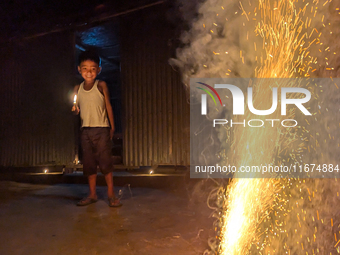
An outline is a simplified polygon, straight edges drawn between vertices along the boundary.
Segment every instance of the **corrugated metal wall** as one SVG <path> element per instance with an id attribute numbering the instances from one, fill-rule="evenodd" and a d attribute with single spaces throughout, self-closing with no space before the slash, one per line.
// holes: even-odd
<path id="1" fill-rule="evenodd" d="M 27 41 L 12 44 L 0 49 L 0 112 L 1 116 L 0 129 L 0 166 L 27 166 L 50 165 L 60 165 L 67 164 L 73 161 L 75 156 L 75 118 L 70 112 L 71 92 L 73 85 L 72 77 L 74 76 L 74 59 L 73 36 L 68 32 L 48 35 Z"/>
<path id="2" fill-rule="evenodd" d="M 169 58 L 174 57 L 175 46 L 170 44 L 174 37 L 174 30 L 166 21 L 166 8 L 163 4 L 125 16 L 121 20 L 121 47 L 122 51 L 121 62 L 124 117 L 124 146 L 123 150 L 124 164 L 128 166 L 174 165 L 190 165 L 189 151 L 190 147 L 189 140 L 189 107 L 179 73 L 175 72 L 168 63 Z"/>
<path id="3" fill-rule="evenodd" d="M 19 166 L 62 165 L 71 163 L 75 158 L 78 123 L 76 117 L 71 114 L 72 90 L 75 83 L 74 36 L 72 31 L 49 35 L 10 45 L 0 50 L 0 115 L 0 166 Z M 189 106 L 179 73 L 175 72 L 168 64 L 169 58 L 174 57 L 175 45 L 171 45 L 174 35 L 174 30 L 166 21 L 166 5 L 160 5 L 132 13 L 120 18 L 122 99 L 123 109 L 122 117 L 123 123 L 123 161 L 126 166 L 177 165 L 190 165 L 190 151 Z"/>

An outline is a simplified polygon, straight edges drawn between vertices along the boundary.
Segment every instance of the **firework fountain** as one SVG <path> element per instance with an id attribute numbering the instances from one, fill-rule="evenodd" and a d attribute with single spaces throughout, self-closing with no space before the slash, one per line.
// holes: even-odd
<path id="1" fill-rule="evenodd" d="M 294 0 L 272 1 L 268 0 L 250 1 L 241 1 L 211 0 L 199 5 L 199 18 L 194 22 L 190 31 L 183 34 L 182 41 L 188 45 L 178 51 L 176 63 L 182 70 L 184 83 L 188 84 L 188 78 L 231 77 L 281 78 L 295 78 L 301 77 L 310 79 L 306 86 L 312 91 L 313 103 L 309 107 L 314 122 L 303 118 L 295 109 L 290 109 L 287 114 L 288 118 L 299 119 L 300 126 L 292 128 L 277 127 L 269 129 L 258 128 L 254 129 L 240 127 L 219 129 L 219 136 L 222 147 L 222 162 L 238 166 L 242 165 L 281 164 L 293 163 L 299 166 L 308 163 L 336 163 L 339 144 L 338 136 L 339 120 L 337 116 L 339 112 L 338 87 L 336 82 L 321 86 L 312 81 L 314 77 L 334 78 L 340 75 L 338 54 L 340 34 L 340 1 Z M 340 254 L 339 242 L 340 238 L 339 201 L 340 184 L 336 179 L 260 178 L 256 174 L 249 178 L 238 178 L 237 173 L 230 184 L 217 190 L 218 200 L 217 241 L 211 247 L 211 254 Z M 253 104 L 262 109 L 269 109 L 272 103 L 262 99 L 272 97 L 271 84 L 264 79 L 253 86 Z M 291 85 L 283 79 L 275 87 L 300 86 L 295 83 Z M 277 112 L 270 116 L 271 119 L 282 119 Z M 252 113 L 245 112 L 244 119 L 252 119 Z"/>

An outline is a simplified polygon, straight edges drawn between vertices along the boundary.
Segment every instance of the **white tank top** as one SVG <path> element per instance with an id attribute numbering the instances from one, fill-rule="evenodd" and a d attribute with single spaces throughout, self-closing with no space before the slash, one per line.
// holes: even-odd
<path id="1" fill-rule="evenodd" d="M 99 91 L 97 86 L 98 84 L 98 80 L 96 80 L 93 86 L 89 91 L 85 90 L 83 86 L 84 82 L 80 84 L 80 87 L 78 91 L 78 103 L 80 110 L 80 115 L 82 122 L 82 127 L 110 127 L 109 122 L 107 117 L 107 113 L 103 94 Z"/>

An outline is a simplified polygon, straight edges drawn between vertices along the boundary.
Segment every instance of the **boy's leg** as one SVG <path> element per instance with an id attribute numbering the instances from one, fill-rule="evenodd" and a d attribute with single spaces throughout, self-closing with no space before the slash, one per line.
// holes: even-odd
<path id="1" fill-rule="evenodd" d="M 119 199 L 115 197 L 113 181 L 113 176 L 112 172 L 105 174 L 105 178 L 107 185 L 108 189 L 107 194 L 108 194 L 109 206 L 112 207 L 120 207 L 122 205 Z"/>
<path id="2" fill-rule="evenodd" d="M 101 131 L 100 141 L 99 139 L 98 143 L 97 150 L 98 151 L 99 165 L 101 172 L 104 174 L 107 185 L 108 190 L 107 191 L 109 201 L 109 205 L 112 207 L 116 207 L 121 206 L 120 200 L 116 198 L 114 193 L 113 176 L 112 172 L 113 170 L 113 166 L 112 155 L 111 151 L 112 147 L 110 136 L 110 133 L 108 128 L 103 128 Z"/>
<path id="3" fill-rule="evenodd" d="M 93 199 L 97 199 L 96 188 L 96 180 L 97 174 L 92 174 L 88 176 L 88 180 L 89 188 L 90 193 L 88 197 Z"/>
<path id="4" fill-rule="evenodd" d="M 89 190 L 89 195 L 81 200 L 82 201 L 79 201 L 77 205 L 87 205 L 96 201 L 97 201 L 96 188 L 97 165 L 96 160 L 95 154 L 93 146 L 93 138 L 92 136 L 93 130 L 88 128 L 83 128 L 81 132 L 81 140 L 83 155 L 83 172 L 84 176 L 86 176 L 88 180 Z"/>
<path id="5" fill-rule="evenodd" d="M 105 174 L 105 178 L 107 186 L 107 190 L 108 198 L 112 198 L 115 197 L 114 190 L 113 180 L 113 176 L 112 172 Z"/>
<path id="6" fill-rule="evenodd" d="M 85 197 L 78 202 L 77 205 L 80 206 L 84 206 L 97 202 L 96 185 L 96 180 L 97 174 L 91 174 L 89 175 L 88 176 L 89 194 L 87 197 Z"/>
<path id="7" fill-rule="evenodd" d="M 112 152 L 111 153 L 112 146 L 110 137 L 109 128 L 101 128 L 99 129 L 98 130 L 98 139 L 96 142 L 96 151 L 97 149 L 99 167 L 102 173 L 104 174 L 105 178 L 108 188 L 108 197 L 110 197 L 114 196 L 113 185 L 113 177 L 112 173 L 113 169 Z"/>

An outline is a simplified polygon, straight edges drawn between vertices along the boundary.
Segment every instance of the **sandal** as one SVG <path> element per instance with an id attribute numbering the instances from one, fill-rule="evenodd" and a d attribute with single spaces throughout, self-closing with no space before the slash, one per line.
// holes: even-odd
<path id="1" fill-rule="evenodd" d="M 111 207 L 118 207 L 122 206 L 122 203 L 119 201 L 121 200 L 115 197 L 110 197 L 112 198 L 108 198 L 110 208 Z"/>
<path id="2" fill-rule="evenodd" d="M 98 200 L 93 198 L 87 197 L 84 198 L 77 203 L 77 206 L 84 206 L 97 202 Z"/>

